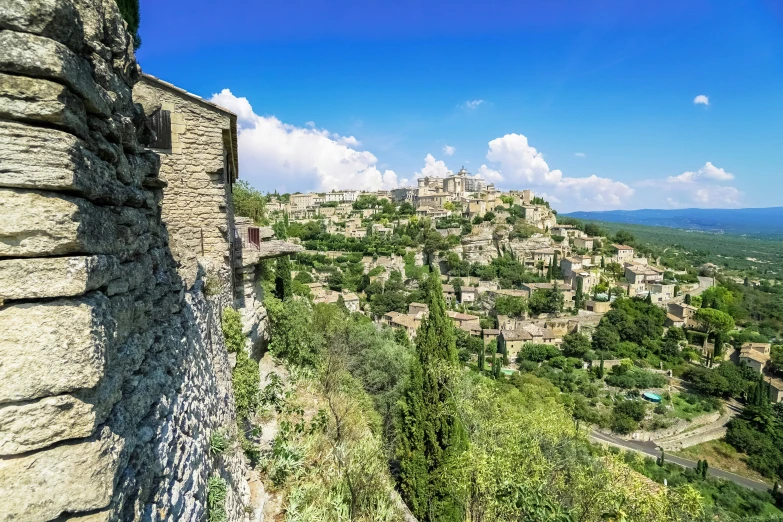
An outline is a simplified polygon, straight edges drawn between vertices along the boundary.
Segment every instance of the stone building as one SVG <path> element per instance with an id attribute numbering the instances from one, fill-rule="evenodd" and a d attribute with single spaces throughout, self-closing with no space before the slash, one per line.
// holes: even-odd
<path id="1" fill-rule="evenodd" d="M 231 203 L 232 186 L 238 176 L 237 126 L 235 114 L 171 84 L 144 73 L 133 89 L 134 100 L 142 105 L 156 134 L 155 140 L 148 145 L 160 156 L 160 176 L 166 183 L 163 192 L 162 216 L 168 230 L 171 248 L 180 264 L 180 272 L 187 284 L 194 280 L 199 262 L 208 269 L 230 268 L 232 264 L 233 221 Z"/>

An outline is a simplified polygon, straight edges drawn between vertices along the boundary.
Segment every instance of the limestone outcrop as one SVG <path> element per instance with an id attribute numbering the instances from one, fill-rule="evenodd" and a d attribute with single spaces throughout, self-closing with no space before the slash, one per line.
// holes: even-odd
<path id="1" fill-rule="evenodd" d="M 220 455 L 210 453 L 210 436 L 218 430 L 237 440 L 230 364 L 220 329 L 222 309 L 232 304 L 230 269 L 215 272 L 224 284 L 205 296 L 205 269 L 194 269 L 193 280 L 184 285 L 161 210 L 166 205 L 158 155 L 143 148 L 149 136 L 144 110 L 132 100 L 132 88 L 141 76 L 133 54 L 133 44 L 114 0 L 3 0 L 0 4 L 0 521 L 80 520 L 92 522 L 146 520 L 199 521 L 207 519 L 207 482 L 217 474 L 229 484 L 225 508 L 230 521 L 245 520 L 248 491 L 244 459 L 237 443 Z"/>

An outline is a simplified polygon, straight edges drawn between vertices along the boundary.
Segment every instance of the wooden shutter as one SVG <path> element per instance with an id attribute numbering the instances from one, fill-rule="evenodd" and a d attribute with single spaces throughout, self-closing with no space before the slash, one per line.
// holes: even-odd
<path id="1" fill-rule="evenodd" d="M 149 145 L 150 148 L 165 149 L 171 149 L 171 124 L 170 111 L 159 109 L 152 114 L 149 119 L 149 125 L 156 137 Z"/>

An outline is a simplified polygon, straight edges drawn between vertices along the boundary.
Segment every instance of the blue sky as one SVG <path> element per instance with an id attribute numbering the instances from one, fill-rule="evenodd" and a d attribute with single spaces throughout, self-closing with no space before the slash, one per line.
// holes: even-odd
<path id="1" fill-rule="evenodd" d="M 141 47 L 137 57 L 145 71 L 226 106 L 240 115 L 240 175 L 261 190 L 326 190 L 334 188 L 387 188 L 411 183 L 417 175 L 438 174 L 464 166 L 473 173 L 481 173 L 503 188 L 530 188 L 551 198 L 560 210 L 638 208 L 769 206 L 783 205 L 783 1 L 640 1 L 624 0 L 472 1 L 250 1 L 141 0 Z"/>

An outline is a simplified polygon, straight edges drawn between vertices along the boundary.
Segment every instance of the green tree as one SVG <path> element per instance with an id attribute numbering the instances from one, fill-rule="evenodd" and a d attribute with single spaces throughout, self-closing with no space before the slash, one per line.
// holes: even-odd
<path id="1" fill-rule="evenodd" d="M 138 30 L 140 23 L 139 0 L 116 0 L 120 13 L 123 18 L 128 25 L 128 32 L 134 37 L 134 49 L 138 49 L 141 44 L 141 38 L 138 33 Z"/>
<path id="2" fill-rule="evenodd" d="M 577 281 L 577 286 L 575 296 L 575 307 L 577 310 L 582 309 L 584 305 L 583 285 L 583 281 L 580 277 Z"/>
<path id="3" fill-rule="evenodd" d="M 504 315 L 512 317 L 522 317 L 527 310 L 527 304 L 524 298 L 512 296 L 501 295 L 496 298 L 495 305 L 495 311 L 497 315 Z"/>
<path id="4" fill-rule="evenodd" d="M 232 201 L 235 215 L 240 216 L 248 217 L 256 224 L 264 224 L 266 202 L 266 198 L 257 190 L 250 186 L 248 182 L 244 180 L 240 180 L 232 186 Z"/>
<path id="5" fill-rule="evenodd" d="M 716 332 L 725 333 L 734 328 L 735 325 L 734 320 L 731 316 L 726 313 L 716 309 L 710 308 L 701 308 L 696 311 L 693 317 L 706 331 L 708 336 Z"/>
<path id="6" fill-rule="evenodd" d="M 292 282 L 289 256 L 283 256 L 277 259 L 275 269 L 275 296 L 279 299 L 284 300 L 290 298 L 292 294 Z"/>
<path id="7" fill-rule="evenodd" d="M 583 334 L 576 332 L 567 334 L 563 339 L 561 347 L 564 355 L 568 357 L 573 357 L 581 359 L 584 357 L 591 348 L 591 344 L 590 339 Z"/>
<path id="8" fill-rule="evenodd" d="M 446 521 L 461 522 L 464 518 L 465 508 L 464 501 L 456 495 L 450 480 L 452 462 L 467 448 L 466 434 L 457 416 L 453 396 L 449 390 L 457 364 L 454 327 L 446 312 L 439 271 L 435 270 L 426 280 L 424 290 L 428 299 L 429 315 L 423 320 L 416 337 L 416 356 L 411 363 L 409 381 L 399 405 L 396 454 L 400 464 L 399 484 L 402 495 L 408 506 L 418 519 L 425 522 Z"/>
<path id="9" fill-rule="evenodd" d="M 692 301 L 692 297 L 690 293 L 689 293 L 685 295 L 684 299 L 684 303 L 687 305 L 691 305 Z"/>

